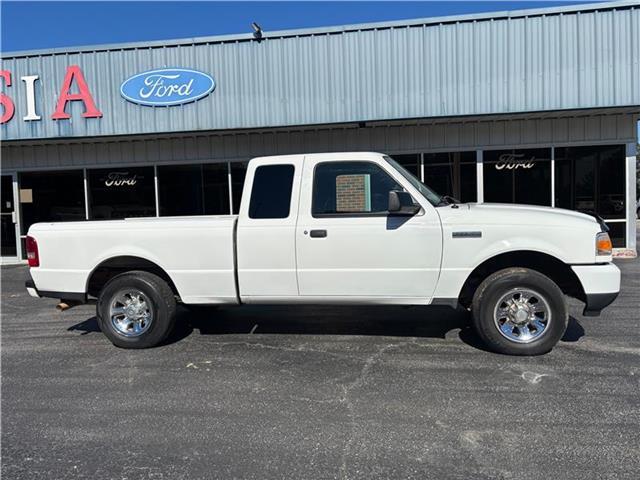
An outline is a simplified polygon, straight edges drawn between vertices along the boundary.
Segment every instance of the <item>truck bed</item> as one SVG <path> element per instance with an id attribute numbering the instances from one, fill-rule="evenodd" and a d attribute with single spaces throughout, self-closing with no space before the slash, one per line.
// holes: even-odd
<path id="1" fill-rule="evenodd" d="M 90 274 L 106 260 L 120 256 L 135 256 L 158 265 L 171 276 L 181 298 L 185 303 L 204 304 L 238 303 L 234 267 L 235 258 L 234 245 L 234 229 L 238 218 L 234 215 L 220 216 L 168 217 L 135 218 L 120 220 L 76 222 L 42 223 L 33 225 L 30 230 L 39 239 L 41 266 L 30 271 L 40 291 L 85 292 Z"/>

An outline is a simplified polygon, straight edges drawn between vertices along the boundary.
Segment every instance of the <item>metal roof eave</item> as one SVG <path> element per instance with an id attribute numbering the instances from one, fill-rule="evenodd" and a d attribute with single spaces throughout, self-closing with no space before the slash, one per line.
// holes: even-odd
<path id="1" fill-rule="evenodd" d="M 593 11 L 612 10 L 626 8 L 640 7 L 638 0 L 620 0 L 608 2 L 581 4 L 555 7 L 491 12 L 435 17 L 357 24 L 264 32 L 261 40 L 306 36 L 334 34 L 347 32 L 451 23 L 479 21 L 487 21 L 492 19 L 515 18 Z M 28 57 L 86 53 L 101 51 L 142 49 L 181 46 L 189 46 L 197 44 L 226 43 L 233 42 L 256 41 L 252 33 L 247 33 L 163 40 L 83 46 L 8 52 L 0 54 L 3 60 Z"/>
<path id="2" fill-rule="evenodd" d="M 588 117 L 599 117 L 611 115 L 634 115 L 640 121 L 640 105 L 632 105 L 617 107 L 597 107 L 529 112 L 496 113 L 408 118 L 384 119 L 374 119 L 363 121 L 349 121 L 325 124 L 278 125 L 269 127 L 263 127 L 199 130 L 187 130 L 168 132 L 146 133 L 139 133 L 127 135 L 99 135 L 91 137 L 74 136 L 66 137 L 48 137 L 42 138 L 1 140 L 0 145 L 13 146 L 89 143 L 124 142 L 135 140 L 167 139 L 187 137 L 191 138 L 215 135 L 219 136 L 244 135 L 251 133 L 261 133 L 309 131 L 340 129 L 349 129 L 365 127 L 430 125 L 434 124 L 490 122 L 509 120 L 519 121 L 526 120 L 537 120 Z"/>

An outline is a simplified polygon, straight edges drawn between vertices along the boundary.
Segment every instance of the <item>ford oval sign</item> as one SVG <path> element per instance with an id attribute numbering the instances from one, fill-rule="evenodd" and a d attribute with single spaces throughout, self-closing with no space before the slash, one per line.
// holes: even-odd
<path id="1" fill-rule="evenodd" d="M 214 79 L 207 74 L 194 70 L 178 68 L 167 68 L 147 71 L 133 76 L 123 82 L 120 89 L 122 96 L 127 100 L 134 103 L 147 106 L 170 106 L 183 104 L 196 101 L 208 95 L 215 87 Z"/>

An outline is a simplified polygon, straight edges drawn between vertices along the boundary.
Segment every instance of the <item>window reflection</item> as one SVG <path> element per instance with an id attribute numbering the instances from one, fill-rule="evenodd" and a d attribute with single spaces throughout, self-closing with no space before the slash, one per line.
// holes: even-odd
<path id="1" fill-rule="evenodd" d="M 149 167 L 128 168 L 123 168 L 88 170 L 90 206 L 90 218 L 97 220 L 120 219 L 132 217 L 148 217 L 156 215 L 155 204 L 154 169 Z"/>
<path id="2" fill-rule="evenodd" d="M 483 156 L 484 196 L 486 202 L 511 203 L 551 206 L 551 148 L 543 149 L 517 149 L 484 151 Z"/>
<path id="3" fill-rule="evenodd" d="M 387 212 L 388 208 L 389 191 L 395 190 L 402 191 L 402 187 L 389 175 L 384 170 L 374 163 L 363 161 L 346 161 L 344 162 L 330 162 L 320 163 L 315 167 L 313 190 L 312 213 L 316 215 L 337 214 L 378 213 Z"/>

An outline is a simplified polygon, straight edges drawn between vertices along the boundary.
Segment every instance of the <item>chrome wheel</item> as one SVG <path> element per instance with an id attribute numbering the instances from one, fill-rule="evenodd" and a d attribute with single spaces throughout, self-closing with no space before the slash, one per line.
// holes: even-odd
<path id="1" fill-rule="evenodd" d="M 494 322 L 500 333 L 509 340 L 518 343 L 529 343 L 541 337 L 549 328 L 551 320 L 551 311 L 548 301 L 540 294 L 532 290 L 523 288 L 515 288 L 508 292 L 499 299 L 494 310 Z"/>
<path id="2" fill-rule="evenodd" d="M 136 337 L 141 335 L 148 330 L 153 320 L 153 311 L 150 303 L 142 292 L 135 290 L 122 290 L 115 294 L 110 305 L 110 311 L 109 315 L 113 326 L 116 332 L 126 337 Z"/>

